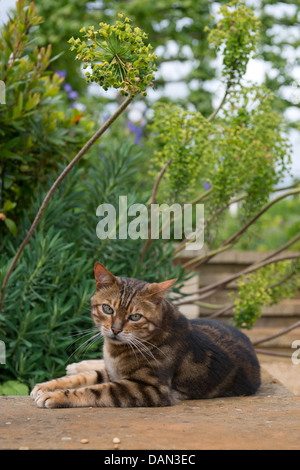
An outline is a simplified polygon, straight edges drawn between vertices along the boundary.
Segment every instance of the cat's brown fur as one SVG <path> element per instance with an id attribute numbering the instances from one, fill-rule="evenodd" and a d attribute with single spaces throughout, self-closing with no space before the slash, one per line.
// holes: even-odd
<path id="1" fill-rule="evenodd" d="M 31 394 L 39 407 L 53 408 L 58 407 L 78 407 L 83 406 L 112 407 L 163 406 L 172 405 L 181 399 L 195 399 L 254 394 L 260 385 L 260 367 L 253 348 L 248 338 L 238 330 L 221 322 L 210 320 L 189 320 L 164 298 L 166 291 L 173 285 L 174 280 L 151 284 L 131 278 L 115 277 L 100 264 L 95 264 L 96 291 L 91 300 L 92 318 L 104 337 L 103 360 L 95 361 L 86 361 L 68 366 L 67 376 L 36 385 Z M 104 313 L 104 308 L 111 311 Z"/>

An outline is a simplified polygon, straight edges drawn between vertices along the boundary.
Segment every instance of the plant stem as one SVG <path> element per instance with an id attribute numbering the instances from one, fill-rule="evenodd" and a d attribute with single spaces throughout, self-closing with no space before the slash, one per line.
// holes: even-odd
<path id="1" fill-rule="evenodd" d="M 228 304 L 224 304 L 223 306 L 219 304 L 215 304 L 198 301 L 195 301 L 194 304 L 200 307 L 212 310 L 220 310 L 220 308 L 226 308 L 230 306 Z"/>
<path id="2" fill-rule="evenodd" d="M 208 317 L 211 318 L 215 318 L 219 316 L 228 312 L 234 308 L 235 303 L 231 303 L 231 304 L 215 312 Z"/>
<path id="3" fill-rule="evenodd" d="M 259 262 L 254 263 L 245 269 L 228 277 L 223 280 L 203 287 L 198 290 L 198 293 L 201 294 L 205 293 L 214 289 L 222 287 L 228 284 L 234 280 L 245 274 L 248 274 L 270 264 L 286 260 L 293 259 L 298 259 L 300 256 L 300 254 L 295 254 L 293 255 L 288 255 L 281 257 L 274 258 L 274 257 L 270 258 L 269 256 L 265 259 L 264 259 Z"/>
<path id="4" fill-rule="evenodd" d="M 148 232 L 148 237 L 142 248 L 141 253 L 139 258 L 139 262 L 140 264 L 143 260 L 147 250 L 151 243 L 152 242 L 151 237 L 151 230 L 152 210 L 152 206 L 155 202 L 156 195 L 158 188 L 160 182 L 165 172 L 172 161 L 172 159 L 169 159 L 161 170 L 157 179 L 155 182 L 152 192 L 150 208 L 151 208 L 150 213 L 151 213 L 150 222 L 150 226 Z"/>
<path id="5" fill-rule="evenodd" d="M 183 268 L 186 268 L 196 263 L 198 264 L 202 259 L 206 259 L 207 257 L 207 255 L 203 255 L 189 261 L 182 265 Z M 227 245 L 219 248 L 210 252 L 210 257 L 212 257 L 232 247 L 232 245 Z"/>
<path id="6" fill-rule="evenodd" d="M 111 117 L 107 119 L 107 120 L 81 149 L 77 154 L 65 168 L 55 181 L 48 192 L 42 203 L 30 228 L 26 236 L 20 246 L 7 272 L 2 284 L 0 302 L 0 312 L 1 314 L 6 288 L 7 284 L 10 277 L 23 251 L 33 234 L 49 202 L 54 192 L 67 175 L 92 146 L 128 106 L 133 101 L 133 97 L 129 95 L 121 104 Z"/>
<path id="7" fill-rule="evenodd" d="M 240 195 L 235 197 L 224 206 L 220 208 L 217 209 L 208 220 L 206 224 L 206 228 L 210 225 L 214 218 L 225 210 L 231 205 L 240 201 L 246 198 L 248 194 L 244 193 Z M 292 185 L 280 188 L 274 188 L 272 191 L 273 193 L 291 189 L 296 188 L 299 186 L 299 180 Z M 183 250 L 185 246 L 185 243 L 189 243 L 193 242 L 196 238 L 188 240 L 186 240 L 180 243 L 177 247 L 175 251 L 175 255 L 176 254 Z M 197 202 L 201 199 L 201 195 L 200 198 L 198 198 L 191 202 L 191 204 L 193 204 Z M 208 193 L 212 191 L 212 188 L 202 195 L 203 196 L 205 196 L 205 194 L 210 194 Z M 204 260 L 205 256 L 203 256 Z"/>
<path id="8" fill-rule="evenodd" d="M 214 318 L 219 316 L 230 311 L 230 310 L 234 308 L 235 304 L 234 302 L 228 305 L 218 306 L 210 303 L 199 302 L 199 299 L 203 298 L 208 297 L 216 292 L 217 288 L 213 291 L 209 291 L 205 294 L 196 298 L 196 299 L 184 301 L 184 300 L 177 302 L 176 305 L 192 304 L 201 306 L 207 308 L 218 310 L 208 317 L 210 318 Z M 273 284 L 269 285 L 266 289 L 271 289 L 275 288 L 290 279 L 296 272 L 292 272 L 285 276 L 279 281 Z M 264 262 L 266 262 L 275 255 L 273 254 L 264 258 Z M 300 320 L 296 325 L 291 327 L 291 329 L 295 328 L 300 325 Z M 286 331 L 290 331 L 290 327 L 286 330 L 282 330 L 284 331 L 277 336 L 285 333 Z M 274 253 L 278 254 L 278 250 Z M 274 337 L 272 335 L 271 339 Z M 274 336 L 275 337 L 278 335 Z"/>
<path id="9" fill-rule="evenodd" d="M 280 352 L 270 351 L 262 349 L 257 349 L 255 348 L 256 353 L 260 354 L 271 355 L 271 356 L 284 357 L 290 358 L 291 357 L 290 354 L 285 354 Z"/>
<path id="10" fill-rule="evenodd" d="M 226 88 L 225 93 L 221 102 L 219 106 L 214 110 L 212 114 L 208 117 L 207 122 L 211 122 L 216 116 L 220 110 L 223 106 L 226 100 L 228 93 L 229 93 L 230 83 L 228 83 Z"/>
<path id="11" fill-rule="evenodd" d="M 300 188 L 295 188 L 283 194 L 272 200 L 265 206 L 240 229 L 227 240 L 222 245 L 226 245 L 231 243 L 239 238 L 248 228 L 251 225 L 264 213 L 273 205 L 282 199 L 283 199 L 291 195 L 292 195 L 300 193 Z"/>
<path id="12" fill-rule="evenodd" d="M 300 193 L 300 188 L 295 188 L 283 194 L 272 200 L 267 204 L 240 229 L 229 238 L 221 244 L 219 249 L 223 248 L 222 252 L 223 251 L 232 246 L 233 242 L 236 242 L 240 237 L 259 217 L 265 213 L 268 209 L 279 201 L 289 196 L 294 195 Z M 209 261 L 213 257 L 218 253 L 218 250 L 214 250 L 201 257 L 201 260 L 197 262 L 198 266 Z M 194 264 L 190 260 L 189 265 Z M 281 247 L 279 252 L 284 250 Z M 274 254 L 270 255 L 274 257 Z"/>
<path id="13" fill-rule="evenodd" d="M 186 301 L 184 297 L 182 300 L 176 300 L 172 302 L 172 303 L 178 307 L 178 306 L 183 305 L 193 304 L 198 301 L 200 301 L 214 294 L 217 290 L 218 289 L 214 289 L 204 294 L 199 296 L 199 295 L 195 298 L 194 299 L 190 299 L 191 296 L 193 296 L 197 295 L 197 292 L 193 294 L 188 295 Z"/>
<path id="14" fill-rule="evenodd" d="M 266 342 L 283 335 L 296 328 L 300 327 L 300 321 L 297 321 L 292 325 L 282 330 L 275 334 L 269 336 L 265 338 L 253 342 L 253 345 L 255 345 Z"/>

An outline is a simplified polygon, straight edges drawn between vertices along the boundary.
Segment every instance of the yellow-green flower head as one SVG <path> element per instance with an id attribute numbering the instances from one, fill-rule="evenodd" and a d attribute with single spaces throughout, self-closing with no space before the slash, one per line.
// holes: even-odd
<path id="1" fill-rule="evenodd" d="M 120 90 L 121 94 L 126 95 L 135 95 L 139 93 L 146 94 L 146 90 L 148 86 L 153 86 L 154 72 L 156 70 L 155 63 L 156 56 L 152 51 L 152 45 L 143 43 L 147 36 L 140 28 L 136 27 L 133 29 L 130 24 L 130 19 L 119 13 L 118 19 L 113 26 L 102 22 L 99 24 L 100 28 L 98 31 L 91 25 L 86 31 L 85 27 L 80 30 L 84 35 L 84 40 L 71 38 L 69 42 L 71 45 L 71 50 L 75 50 L 77 53 L 76 59 L 84 61 L 84 68 L 90 65 L 91 71 L 86 73 L 86 78 L 88 82 L 96 82 L 106 90 L 112 87 Z"/>

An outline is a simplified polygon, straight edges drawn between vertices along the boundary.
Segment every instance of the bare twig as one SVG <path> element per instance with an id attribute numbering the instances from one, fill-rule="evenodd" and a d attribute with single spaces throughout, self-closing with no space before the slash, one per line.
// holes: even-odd
<path id="1" fill-rule="evenodd" d="M 210 314 L 209 318 L 215 318 L 219 316 L 228 312 L 233 309 L 235 304 L 233 303 L 231 303 L 231 304 L 215 312 L 211 315 Z"/>
<path id="2" fill-rule="evenodd" d="M 220 308 L 225 308 L 230 306 L 227 304 L 222 304 L 224 305 L 210 303 L 206 302 L 198 301 L 194 301 L 194 304 L 202 308 L 205 308 L 211 310 L 220 310 Z"/>
<path id="3" fill-rule="evenodd" d="M 281 330 L 277 333 L 264 338 L 253 342 L 253 345 L 255 345 L 267 342 L 273 339 L 283 335 L 299 327 L 300 327 L 300 320 L 296 322 L 288 327 Z"/>
<path id="4" fill-rule="evenodd" d="M 238 196 L 237 196 L 230 200 L 227 204 L 222 207 L 218 208 L 211 216 L 208 220 L 206 224 L 205 223 L 206 228 L 208 227 L 216 216 L 223 212 L 229 207 L 233 204 L 241 201 L 246 198 L 248 194 L 244 193 Z M 185 248 L 185 244 L 187 244 L 191 243 L 195 240 L 195 236 L 193 239 L 186 239 L 178 244 L 177 248 L 176 246 L 175 254 L 179 253 L 181 251 Z M 272 193 L 289 190 L 295 188 L 299 185 L 300 181 L 296 181 L 293 185 L 290 185 L 285 187 L 277 188 L 272 189 Z M 208 195 L 214 189 L 210 188 L 207 192 Z M 192 202 L 192 204 L 198 202 L 197 198 L 196 200 Z M 205 257 L 204 255 L 200 260 L 204 259 Z M 224 250 L 221 251 L 225 251 L 225 248 Z"/>
<path id="5" fill-rule="evenodd" d="M 262 349 L 257 349 L 255 348 L 256 353 L 268 355 L 280 357 L 286 357 L 290 358 L 290 354 L 285 354 L 281 352 L 273 351 Z"/>
<path id="6" fill-rule="evenodd" d="M 209 303 L 199 302 L 199 300 L 210 296 L 218 290 L 216 289 L 213 291 L 209 291 L 205 294 L 201 296 L 188 300 L 177 301 L 176 305 L 178 306 L 186 304 L 191 304 L 198 305 L 201 307 L 216 310 L 214 313 L 209 316 L 209 318 L 214 318 L 219 316 L 228 312 L 234 308 L 235 304 L 234 302 L 228 305 L 217 305 Z M 292 272 L 285 276 L 279 281 L 268 286 L 266 289 L 273 289 L 277 287 L 291 278 L 295 273 L 293 270 Z M 291 330 L 288 328 L 279 333 L 278 336 L 286 332 Z M 299 322 L 293 326 L 292 325 L 291 329 L 296 328 Z M 266 261 L 271 258 L 268 257 L 263 260 Z M 275 337 L 278 335 L 273 336 Z M 271 339 L 274 337 L 272 336 Z"/>
<path id="7" fill-rule="evenodd" d="M 210 122 L 214 119 L 223 106 L 226 100 L 227 96 L 229 92 L 230 86 L 230 84 L 228 84 L 225 91 L 223 98 L 220 104 L 213 112 L 208 118 L 207 121 Z"/>
<path id="8" fill-rule="evenodd" d="M 200 261 L 207 258 L 207 255 L 202 255 L 198 257 L 197 257 L 186 262 L 182 267 L 185 268 L 189 267 L 189 266 L 197 264 L 198 266 Z M 210 256 L 211 258 L 216 255 L 223 252 L 232 247 L 232 245 L 227 245 L 219 248 L 210 252 Z"/>
<path id="9" fill-rule="evenodd" d="M 161 170 L 157 179 L 155 182 L 152 192 L 150 208 L 151 208 L 150 226 L 148 230 L 148 237 L 142 248 L 139 259 L 140 264 L 143 260 L 147 250 L 152 242 L 151 237 L 152 217 L 152 205 L 155 204 L 155 200 L 157 191 L 161 180 L 165 172 L 172 161 L 172 159 L 169 159 Z"/>
<path id="10" fill-rule="evenodd" d="M 298 234 L 285 244 L 265 257 L 259 262 L 254 263 L 250 266 L 256 266 L 254 265 L 263 261 L 265 262 L 266 261 L 272 258 L 273 258 L 288 248 L 293 244 L 300 239 L 300 234 Z M 286 277 L 275 284 L 274 284 L 268 287 L 272 288 L 276 287 L 284 282 L 294 275 L 294 272 L 290 273 Z M 188 300 L 176 303 L 178 304 L 176 305 L 188 304 L 192 303 L 197 300 L 204 298 L 201 296 L 193 300 Z M 199 290 L 190 295 L 196 296 L 199 291 Z M 216 289 L 211 293 L 213 293 L 218 289 Z M 201 257 L 197 258 L 198 259 Z"/>
<path id="11" fill-rule="evenodd" d="M 295 188 L 291 190 L 280 195 L 276 198 L 272 200 L 266 205 L 254 216 L 240 229 L 225 241 L 221 245 L 219 249 L 223 248 L 222 252 L 231 247 L 233 243 L 237 241 L 237 240 L 259 217 L 265 213 L 268 209 L 279 201 L 289 196 L 294 195 L 300 193 L 300 188 Z M 213 250 L 205 255 L 200 257 L 197 262 L 197 266 L 208 262 L 217 254 L 217 250 Z M 195 260 L 191 260 L 186 267 L 195 264 Z M 280 251 L 284 251 L 281 248 Z"/>
<path id="12" fill-rule="evenodd" d="M 189 295 L 185 298 L 181 300 L 178 300 L 171 302 L 178 307 L 179 306 L 184 305 L 193 304 L 198 301 L 200 301 L 214 294 L 217 290 L 218 289 L 214 289 L 214 290 L 208 292 L 202 295 L 198 295 L 196 298 L 195 296 L 197 293 L 190 295 Z M 190 298 L 192 296 L 195 298 Z"/>
<path id="13" fill-rule="evenodd" d="M 198 294 L 203 294 L 214 289 L 218 289 L 221 287 L 223 287 L 241 276 L 245 274 L 248 274 L 252 272 L 270 264 L 286 260 L 292 259 L 296 259 L 300 258 L 300 254 L 291 254 L 281 257 L 274 257 L 270 258 L 268 255 L 267 259 L 264 259 L 259 262 L 254 263 L 246 268 L 228 277 L 223 280 L 203 287 L 198 290 Z"/>
<path id="14" fill-rule="evenodd" d="M 54 192 L 67 175 L 92 146 L 102 135 L 119 116 L 128 106 L 132 102 L 133 96 L 128 96 L 113 114 L 98 130 L 82 148 L 72 160 L 65 168 L 53 184 L 45 197 L 27 234 L 20 246 L 7 272 L 2 284 L 0 302 L 0 312 L 1 312 L 7 284 L 10 277 L 23 251 L 33 234 L 49 202 Z"/>
<path id="15" fill-rule="evenodd" d="M 288 248 L 299 240 L 300 240 L 300 234 L 298 234 L 289 241 L 265 257 L 264 260 L 267 260 L 276 256 L 287 249 Z"/>
<path id="16" fill-rule="evenodd" d="M 253 217 L 239 230 L 224 242 L 222 245 L 225 245 L 230 244 L 237 240 L 248 228 L 251 225 L 264 213 L 272 206 L 280 200 L 292 195 L 299 194 L 300 192 L 300 188 L 296 188 L 278 196 L 278 197 L 272 200 L 267 204 Z"/>
<path id="17" fill-rule="evenodd" d="M 154 204 L 155 202 L 156 194 L 161 180 L 167 168 L 170 164 L 172 161 L 172 159 L 169 159 L 164 166 L 160 172 L 158 177 L 156 181 L 155 182 L 152 192 L 151 200 L 151 204 Z"/>

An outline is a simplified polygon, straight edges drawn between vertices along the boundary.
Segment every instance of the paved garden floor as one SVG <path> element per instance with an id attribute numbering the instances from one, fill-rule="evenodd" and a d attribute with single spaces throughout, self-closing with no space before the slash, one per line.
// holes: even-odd
<path id="1" fill-rule="evenodd" d="M 62 449 L 149 450 L 251 449 L 300 449 L 300 397 L 295 395 L 263 369 L 263 383 L 259 391 L 255 396 L 247 397 L 186 401 L 172 407 L 127 409 L 89 408 L 55 409 L 39 409 L 28 395 L 23 397 L 5 396 L 0 397 L 0 449 Z"/>

